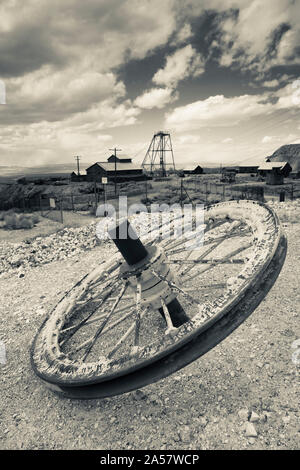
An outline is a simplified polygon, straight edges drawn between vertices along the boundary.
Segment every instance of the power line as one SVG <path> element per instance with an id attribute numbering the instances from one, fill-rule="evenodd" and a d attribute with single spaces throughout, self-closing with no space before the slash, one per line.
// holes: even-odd
<path id="1" fill-rule="evenodd" d="M 109 151 L 114 151 L 115 161 L 115 179 L 114 177 L 115 181 L 115 197 L 117 194 L 117 151 L 121 151 L 123 149 L 112 148 L 114 149 L 109 149 Z"/>
<path id="2" fill-rule="evenodd" d="M 80 156 L 76 156 L 74 157 L 77 161 L 77 175 L 80 176 L 80 171 L 79 162 L 81 158 Z"/>
<path id="3" fill-rule="evenodd" d="M 250 159 L 257 157 L 257 153 L 255 154 L 254 154 L 242 160 L 237 161 L 234 163 L 240 164 L 248 160 L 252 160 Z M 296 138 L 292 141 L 286 142 L 287 143 L 283 143 L 279 146 L 281 147 L 285 145 L 289 145 L 295 143 L 296 143 L 297 140 L 300 140 L 300 136 Z"/>

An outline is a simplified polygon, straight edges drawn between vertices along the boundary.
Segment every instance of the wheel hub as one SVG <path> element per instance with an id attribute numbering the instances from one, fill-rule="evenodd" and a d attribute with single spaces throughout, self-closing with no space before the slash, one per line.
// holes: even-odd
<path id="1" fill-rule="evenodd" d="M 151 305 L 154 309 L 158 309 L 165 319 L 166 308 L 167 308 L 174 327 L 177 327 L 190 320 L 189 319 L 167 282 L 175 282 L 178 286 L 178 280 L 175 274 L 167 263 L 167 260 L 162 250 L 154 246 L 144 246 L 127 219 L 126 219 L 108 231 L 109 235 L 116 245 L 125 260 L 120 268 L 120 272 L 123 278 L 129 281 L 129 286 L 133 292 L 137 292 L 138 283 L 141 287 L 141 297 L 140 301 L 143 306 Z"/>
<path id="2" fill-rule="evenodd" d="M 151 304 L 154 309 L 160 309 L 162 304 L 162 298 L 167 305 L 176 298 L 176 296 L 167 283 L 155 275 L 154 272 L 171 282 L 176 282 L 178 285 L 178 281 L 175 274 L 168 264 L 166 258 L 161 249 L 151 246 L 147 248 L 148 254 L 144 261 L 131 266 L 126 261 L 120 268 L 120 272 L 123 278 L 124 279 L 128 279 L 130 287 L 134 293 L 137 291 L 137 284 L 140 283 L 141 287 L 141 305 L 146 306 Z"/>

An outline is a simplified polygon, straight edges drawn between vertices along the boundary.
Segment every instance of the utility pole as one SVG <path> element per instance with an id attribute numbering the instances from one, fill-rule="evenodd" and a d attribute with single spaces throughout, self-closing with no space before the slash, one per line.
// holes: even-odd
<path id="1" fill-rule="evenodd" d="M 123 149 L 112 148 L 114 149 L 109 149 L 110 151 L 114 151 L 115 161 L 115 179 L 114 177 L 115 181 L 115 197 L 117 194 L 117 151 L 121 151 Z"/>
<path id="2" fill-rule="evenodd" d="M 80 176 L 80 172 L 79 163 L 80 157 L 78 156 L 73 157 L 77 160 L 77 175 Z"/>

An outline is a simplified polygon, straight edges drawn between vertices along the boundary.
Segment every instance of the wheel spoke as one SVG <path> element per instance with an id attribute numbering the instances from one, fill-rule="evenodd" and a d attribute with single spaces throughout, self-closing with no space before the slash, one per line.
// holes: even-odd
<path id="1" fill-rule="evenodd" d="M 82 359 L 84 361 L 90 353 L 95 343 L 109 320 L 113 314 L 118 304 L 122 298 L 128 286 L 128 282 L 126 282 L 122 288 L 120 293 L 112 307 L 110 311 L 103 322 L 97 330 L 93 337 L 93 338 L 85 352 Z"/>
<path id="2" fill-rule="evenodd" d="M 136 322 L 134 322 L 119 340 L 111 351 L 110 351 L 108 355 L 107 354 L 108 359 L 111 359 L 113 355 L 117 352 L 128 337 L 133 331 L 136 327 Z M 143 318 L 147 310 L 147 309 L 143 310 L 142 309 L 140 316 L 140 320 Z M 134 352 L 134 351 L 135 350 L 131 351 Z"/>
<path id="3" fill-rule="evenodd" d="M 129 295 L 124 295 L 122 299 L 122 301 L 125 300 L 133 300 L 133 294 L 127 294 Z M 118 297 L 112 297 L 107 301 L 112 302 L 116 301 Z"/>
<path id="4" fill-rule="evenodd" d="M 198 305 L 200 304 L 198 300 L 197 300 L 180 287 L 175 284 L 174 282 L 169 280 L 165 277 L 153 270 L 151 270 L 152 273 L 161 280 L 167 283 L 171 290 L 179 293 L 183 295 L 189 302 L 194 303 Z"/>
<path id="5" fill-rule="evenodd" d="M 200 289 L 222 289 L 227 286 L 226 285 L 225 283 L 221 283 L 217 284 L 214 284 L 202 285 L 195 287 L 186 287 L 185 290 L 187 292 L 197 291 Z"/>
<path id="6" fill-rule="evenodd" d="M 61 333 L 65 333 L 69 331 L 70 333 L 67 338 L 66 338 L 60 342 L 60 346 L 63 346 L 80 328 L 91 318 L 94 313 L 98 311 L 108 299 L 114 289 L 112 287 L 100 300 L 100 306 L 99 304 L 88 314 L 86 318 L 85 318 L 77 324 L 71 327 L 62 330 Z M 103 317 L 105 316 L 104 314 Z"/>
<path id="7" fill-rule="evenodd" d="M 102 319 L 106 316 L 105 312 L 104 314 L 98 316 L 94 318 L 89 320 L 85 319 L 81 322 L 80 323 L 67 328 L 61 330 L 61 334 L 68 333 L 66 332 L 73 331 L 75 328 L 77 332 L 77 330 L 84 325 L 88 325 L 93 323 Z M 63 345 L 65 341 L 61 341 L 63 342 L 60 342 L 60 345 Z"/>
<path id="8" fill-rule="evenodd" d="M 149 242 L 149 245 L 153 245 L 154 242 L 158 242 L 158 241 L 162 240 L 162 236 L 160 235 L 156 238 L 155 238 Z M 160 230 L 168 221 L 163 222 L 165 223 L 161 223 L 152 230 Z M 173 222 L 179 220 L 183 218 L 184 214 L 180 214 L 178 217 L 174 217 L 173 220 Z M 174 228 L 173 231 L 174 233 Z"/>
<path id="9" fill-rule="evenodd" d="M 220 263 L 213 263 L 211 264 L 210 264 L 202 270 L 194 274 L 195 275 L 190 275 L 182 280 L 182 282 L 186 283 L 188 281 L 200 275 L 213 268 Z M 235 250 L 229 254 L 224 258 L 224 261 L 226 261 L 230 259 L 231 257 L 235 256 L 241 252 L 247 249 L 252 245 L 250 244 L 248 244 Z"/>
<path id="10" fill-rule="evenodd" d="M 211 237 L 207 239 L 208 238 L 203 237 L 203 242 L 201 246 L 204 246 L 210 244 L 214 242 L 223 241 L 230 238 L 237 237 L 241 237 L 246 236 L 240 233 L 242 232 L 237 232 L 238 227 L 234 227 L 231 232 L 217 236 L 211 236 Z M 173 250 L 175 246 L 175 244 L 172 248 L 172 251 L 165 250 L 167 251 L 168 256 L 179 253 L 183 251 L 182 247 L 175 250 Z M 183 245 L 181 244 L 186 243 L 194 238 L 199 234 L 197 232 L 192 238 L 188 239 L 179 240 L 176 246 L 178 246 Z M 188 246 L 188 250 L 191 251 L 195 250 L 199 248 L 199 244 L 196 243 L 196 244 Z M 171 247 L 170 246 L 169 250 L 171 249 Z"/>
<path id="11" fill-rule="evenodd" d="M 202 259 L 218 247 L 225 239 L 223 239 L 218 242 L 214 244 L 210 247 L 201 255 L 196 259 L 200 261 L 202 260 Z M 190 267 L 184 268 L 181 269 L 180 272 L 181 275 L 184 276 L 186 272 L 191 271 L 191 268 L 192 270 L 194 266 Z M 192 253 L 192 250 L 189 252 Z"/>
<path id="12" fill-rule="evenodd" d="M 165 333 L 168 334 L 176 331 L 177 329 L 173 324 L 168 308 L 163 298 L 161 298 L 161 302 L 164 314 L 165 319 L 167 324 L 167 328 Z"/>
<path id="13" fill-rule="evenodd" d="M 110 277 L 109 278 L 109 274 L 113 273 L 116 269 L 118 269 L 122 263 L 123 262 L 119 261 L 114 264 L 114 265 L 107 269 L 107 270 L 103 276 L 99 279 L 96 279 L 91 285 L 92 288 L 96 287 L 99 283 L 110 281 L 115 278 L 118 277 L 119 273 L 115 274 Z M 104 276 L 104 280 L 103 278 Z"/>
<path id="14" fill-rule="evenodd" d="M 231 260 L 226 260 L 215 258 L 211 258 L 213 259 L 208 259 L 182 260 L 178 259 L 169 261 L 165 264 L 187 264 L 189 265 L 198 264 L 242 264 L 245 262 L 243 258 L 239 258 Z"/>
<path id="15" fill-rule="evenodd" d="M 105 327 L 101 333 L 101 336 L 103 336 L 121 323 L 126 320 L 131 316 L 133 315 L 135 309 L 131 309 L 128 313 L 125 314 L 117 320 L 109 325 L 110 326 Z M 76 353 L 90 344 L 93 339 L 93 337 L 91 337 L 82 343 L 68 354 L 72 354 Z M 93 323 L 97 319 L 93 319 L 88 323 Z M 100 318 L 101 317 L 97 318 L 100 319 Z"/>
<path id="16" fill-rule="evenodd" d="M 217 222 L 212 225 L 207 225 L 205 229 L 203 231 L 203 236 L 212 230 L 228 222 L 230 220 L 222 220 Z M 171 250 L 172 250 L 183 243 L 188 241 L 196 237 L 196 236 L 200 234 L 196 232 L 192 238 L 188 239 L 184 238 L 183 240 L 177 240 L 174 244 L 174 245 L 169 247 L 166 251 Z M 204 243 L 205 245 L 205 241 L 203 237 L 203 245 Z"/>
<path id="17" fill-rule="evenodd" d="M 139 345 L 140 326 L 140 322 L 141 318 L 140 319 L 141 311 L 141 295 L 142 287 L 140 282 L 137 278 L 137 283 L 136 302 L 136 322 L 135 333 L 134 344 L 134 348 L 135 352 L 138 349 Z"/>

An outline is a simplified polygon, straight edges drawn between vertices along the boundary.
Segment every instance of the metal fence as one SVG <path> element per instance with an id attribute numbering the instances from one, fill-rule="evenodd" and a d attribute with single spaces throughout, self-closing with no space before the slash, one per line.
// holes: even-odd
<path id="1" fill-rule="evenodd" d="M 184 184 L 188 191 L 195 191 L 199 196 L 201 195 L 207 201 L 215 196 L 216 200 L 246 199 L 262 201 L 266 201 L 269 199 L 276 199 L 280 201 L 300 199 L 300 183 L 289 183 L 282 186 L 273 187 L 269 185 L 242 184 L 238 185 L 225 184 L 214 182 L 201 181 L 201 179 L 196 179 L 194 178 L 184 182 Z"/>

